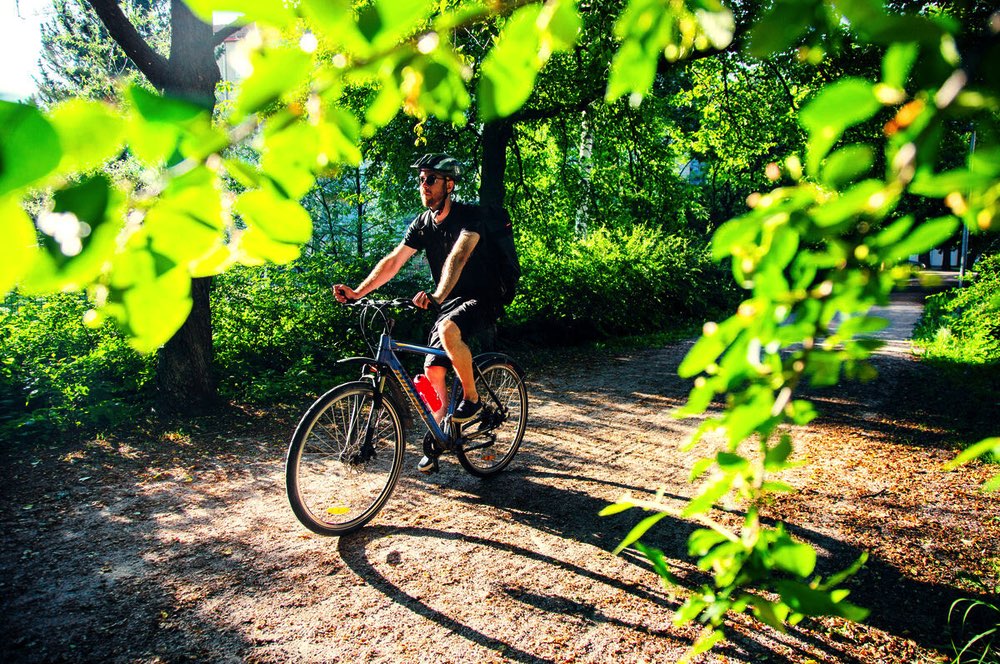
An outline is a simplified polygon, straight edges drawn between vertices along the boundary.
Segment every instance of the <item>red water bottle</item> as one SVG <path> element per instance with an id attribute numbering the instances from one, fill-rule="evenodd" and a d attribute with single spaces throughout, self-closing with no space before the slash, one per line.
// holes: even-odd
<path id="1" fill-rule="evenodd" d="M 414 384 L 418 393 L 432 412 L 437 411 L 442 405 L 441 399 L 429 379 L 423 373 L 414 377 Z"/>

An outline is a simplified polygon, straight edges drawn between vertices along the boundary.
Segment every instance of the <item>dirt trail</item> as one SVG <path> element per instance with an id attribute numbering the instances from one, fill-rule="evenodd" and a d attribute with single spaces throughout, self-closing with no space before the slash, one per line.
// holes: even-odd
<path id="1" fill-rule="evenodd" d="M 284 497 L 282 456 L 293 422 L 275 422 L 267 433 L 234 437 L 225 419 L 199 421 L 168 435 L 98 439 L 80 449 L 4 447 L 0 595 L 0 661 L 221 662 L 398 662 L 631 662 L 676 660 L 690 644 L 696 631 L 670 623 L 685 591 L 666 591 L 641 556 L 610 553 L 640 516 L 630 513 L 602 519 L 596 513 L 625 492 L 641 495 L 662 487 L 668 499 L 680 501 L 694 492 L 686 477 L 697 453 L 678 450 L 698 422 L 670 417 L 688 388 L 674 373 L 689 343 L 662 349 L 567 361 L 543 372 L 530 371 L 531 425 L 511 471 L 487 483 L 468 476 L 450 459 L 429 479 L 414 471 L 419 447 L 411 439 L 404 474 L 386 510 L 362 532 L 341 539 L 316 537 L 297 524 Z M 976 491 L 992 469 L 979 467 L 944 474 L 939 466 L 953 455 L 955 407 L 935 399 L 932 379 L 902 348 L 911 322 L 886 330 L 890 352 L 880 357 L 881 382 L 816 395 L 825 417 L 795 434 L 802 456 L 813 462 L 787 479 L 803 491 L 774 504 L 770 516 L 788 521 L 794 534 L 821 547 L 823 573 L 843 567 L 867 549 L 872 560 L 852 583 L 854 601 L 874 609 L 866 626 L 835 620 L 809 621 L 782 635 L 741 616 L 733 619 L 731 643 L 715 651 L 706 661 L 887 662 L 935 661 L 947 643 L 946 612 L 952 599 L 1000 585 L 1000 499 Z M 691 524 L 667 518 L 647 540 L 664 551 L 679 576 L 691 585 L 705 580 L 685 556 Z M 914 298 L 900 297 L 898 312 L 912 315 Z M 973 403 L 958 410 L 978 413 Z"/>

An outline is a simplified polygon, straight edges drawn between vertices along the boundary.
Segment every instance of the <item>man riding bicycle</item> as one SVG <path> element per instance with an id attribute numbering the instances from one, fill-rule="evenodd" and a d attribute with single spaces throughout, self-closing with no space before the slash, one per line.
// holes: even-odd
<path id="1" fill-rule="evenodd" d="M 405 263 L 420 250 L 425 251 L 435 284 L 434 292 L 419 291 L 413 298 L 414 305 L 425 309 L 432 305 L 441 307 L 429 335 L 428 345 L 444 349 L 448 359 L 428 356 L 424 371 L 444 403 L 434 414 L 439 424 L 447 411 L 446 371 L 449 365 L 453 366 L 463 389 L 463 398 L 453 413 L 452 422 L 461 423 L 476 420 L 482 409 L 474 378 L 472 356 L 466 340 L 495 323 L 503 311 L 497 274 L 480 240 L 484 232 L 481 207 L 452 200 L 452 192 L 462 177 L 462 166 L 457 160 L 445 154 L 426 154 L 410 166 L 418 170 L 419 189 L 422 203 L 427 209 L 410 223 L 399 245 L 379 261 L 370 274 L 355 289 L 336 283 L 332 288 L 336 300 L 343 302 L 360 298 L 376 290 L 396 276 Z M 436 458 L 424 456 L 417 466 L 421 472 L 431 472 L 436 466 Z"/>

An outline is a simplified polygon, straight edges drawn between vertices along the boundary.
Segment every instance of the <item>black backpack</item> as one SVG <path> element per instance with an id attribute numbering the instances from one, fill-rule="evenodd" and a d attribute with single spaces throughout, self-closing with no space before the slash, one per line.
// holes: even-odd
<path id="1" fill-rule="evenodd" d="M 500 293 L 499 300 L 502 304 L 507 305 L 511 303 L 516 295 L 518 283 L 521 275 L 521 270 L 513 236 L 512 221 L 509 214 L 503 206 L 497 205 L 491 205 L 482 207 L 484 233 L 487 247 L 491 255 L 491 262 L 496 268 Z"/>

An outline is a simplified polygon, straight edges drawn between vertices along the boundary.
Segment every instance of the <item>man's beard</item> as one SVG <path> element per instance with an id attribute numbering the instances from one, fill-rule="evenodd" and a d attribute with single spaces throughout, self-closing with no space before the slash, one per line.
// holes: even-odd
<path id="1" fill-rule="evenodd" d="M 433 192 L 423 193 L 422 191 L 422 197 L 423 203 L 426 208 L 434 211 L 438 211 L 442 208 L 445 201 L 445 195 L 442 193 Z"/>

